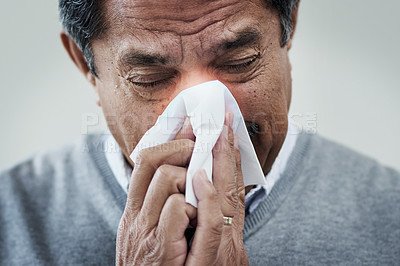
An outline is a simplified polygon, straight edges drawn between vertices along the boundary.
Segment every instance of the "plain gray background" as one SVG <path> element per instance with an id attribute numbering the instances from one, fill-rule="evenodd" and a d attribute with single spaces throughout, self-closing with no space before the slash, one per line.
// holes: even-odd
<path id="1" fill-rule="evenodd" d="M 400 2 L 395 0 L 374 1 L 370 0 L 302 0 L 298 24 L 292 49 L 290 53 L 293 69 L 293 95 L 290 115 L 298 124 L 377 159 L 384 164 L 400 169 L 399 149 L 400 145 L 400 76 L 399 65 L 400 61 L 398 19 Z M 1 79 L 0 106 L 1 139 L 0 168 L 9 166 L 39 151 L 44 151 L 72 141 L 84 134 L 86 129 L 82 119 L 95 115 L 102 116 L 101 111 L 95 104 L 92 88 L 70 61 L 59 40 L 60 25 L 58 21 L 57 1 L 42 0 L 26 1 L 3 1 L 0 13 L 1 48 L 0 75 Z M 105 129 L 104 120 L 100 119 L 98 125 L 89 127 L 89 132 Z"/>

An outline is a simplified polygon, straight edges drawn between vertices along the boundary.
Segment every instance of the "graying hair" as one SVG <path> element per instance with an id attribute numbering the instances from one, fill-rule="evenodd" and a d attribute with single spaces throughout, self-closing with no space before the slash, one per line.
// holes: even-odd
<path id="1" fill-rule="evenodd" d="M 96 77 L 98 77 L 94 61 L 94 57 L 90 42 L 95 39 L 100 37 L 106 31 L 107 27 L 106 21 L 103 15 L 102 6 L 103 1 L 95 0 L 59 0 L 59 9 L 61 22 L 65 30 L 71 37 L 82 51 L 91 73 Z M 281 47 L 285 46 L 289 40 L 291 36 L 293 28 L 292 14 L 299 0 L 266 0 L 267 6 L 271 6 L 277 10 L 279 14 L 282 33 L 281 34 Z"/>
<path id="2" fill-rule="evenodd" d="M 293 28 L 293 22 L 292 20 L 293 12 L 297 10 L 294 9 L 297 8 L 298 0 L 266 0 L 268 5 L 269 4 L 277 10 L 279 14 L 282 33 L 281 34 L 281 47 L 285 46 L 290 39 L 292 34 Z"/>

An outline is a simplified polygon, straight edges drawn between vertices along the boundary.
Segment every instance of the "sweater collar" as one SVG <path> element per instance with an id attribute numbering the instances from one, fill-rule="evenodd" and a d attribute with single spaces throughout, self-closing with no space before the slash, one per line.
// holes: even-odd
<path id="1" fill-rule="evenodd" d="M 252 196 L 260 189 L 264 189 L 268 195 L 277 181 L 279 180 L 285 169 L 290 156 L 296 144 L 297 138 L 300 131 L 289 119 L 288 130 L 282 147 L 270 171 L 266 176 L 266 185 L 253 188 L 246 196 L 246 201 L 249 201 Z M 127 193 L 131 176 L 133 169 L 125 159 L 123 154 L 118 144 L 112 134 L 109 134 L 105 139 L 103 144 L 107 162 L 109 165 L 115 178 L 125 193 Z M 254 209 L 256 206 L 252 206 Z"/>

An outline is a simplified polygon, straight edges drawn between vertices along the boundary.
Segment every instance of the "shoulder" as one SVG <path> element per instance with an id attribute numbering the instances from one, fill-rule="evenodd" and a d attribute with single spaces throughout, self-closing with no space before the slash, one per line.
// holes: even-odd
<path id="1" fill-rule="evenodd" d="M 253 234 L 247 241 L 247 245 L 257 257 L 251 258 L 254 262 L 267 261 L 283 264 L 292 261 L 312 265 L 339 264 L 393 264 L 398 258 L 400 231 L 400 176 L 398 172 L 381 164 L 375 160 L 320 136 L 301 133 L 298 137 L 296 145 L 291 155 L 284 173 L 262 206 L 269 206 L 264 208 L 259 207 L 258 212 L 252 216 L 259 215 L 270 208 L 277 198 L 282 197 L 282 203 L 275 213 L 270 214 L 270 220 L 258 229 L 257 234 Z M 259 243 L 263 243 L 263 247 L 259 248 Z M 266 256 L 265 250 L 269 250 Z"/>
<path id="2" fill-rule="evenodd" d="M 103 135 L 88 135 L 71 144 L 63 146 L 55 150 L 38 154 L 0 173 L 0 249 L 4 256 L 0 256 L 0 265 L 9 264 L 18 265 L 47 263 L 56 265 L 68 263 L 73 264 L 79 264 L 85 261 L 93 260 L 97 264 L 111 263 L 114 259 L 113 250 L 115 250 L 115 233 L 122 212 L 121 201 L 116 198 L 112 185 L 117 188 L 118 183 L 107 183 L 108 178 L 111 174 L 111 170 L 106 171 L 108 166 L 104 154 Z M 98 245 L 93 245 L 93 239 L 97 240 Z"/>
<path id="3" fill-rule="evenodd" d="M 302 162 L 303 166 L 299 181 L 300 191 L 304 191 L 313 195 L 314 199 L 318 199 L 318 204 L 323 204 L 332 210 L 337 209 L 338 213 L 348 213 L 349 216 L 357 214 L 356 216 L 360 219 L 368 220 L 376 225 L 380 224 L 380 230 L 387 225 L 398 225 L 400 200 L 400 176 L 399 172 L 389 167 L 383 165 L 376 160 L 352 150 L 344 146 L 317 135 L 311 136 L 302 136 L 303 140 L 299 139 L 302 142 L 308 144 L 303 145 L 305 151 Z M 399 226 L 393 228 L 400 234 Z"/>
<path id="4" fill-rule="evenodd" d="M 93 166 L 93 155 L 102 151 L 103 136 L 99 135 L 87 135 L 82 137 L 74 142 L 50 151 L 38 153 L 23 161 L 18 163 L 13 166 L 3 170 L 0 173 L 0 181 L 2 185 L 0 189 L 2 195 L 12 192 L 11 191 L 28 189 L 30 191 L 41 191 L 47 187 L 57 186 L 57 183 L 65 182 L 65 177 L 70 177 L 78 175 L 82 175 L 86 171 Z"/>
<path id="5" fill-rule="evenodd" d="M 338 178 L 345 183 L 350 182 L 364 183 L 379 189 L 380 188 L 395 188 L 400 189 L 400 176 L 399 172 L 380 163 L 375 159 L 362 154 L 342 145 L 318 135 L 307 135 L 303 134 L 299 137 L 308 140 L 301 140 L 308 143 L 304 147 L 306 155 L 304 163 L 308 171 L 315 171 L 334 180 Z"/>

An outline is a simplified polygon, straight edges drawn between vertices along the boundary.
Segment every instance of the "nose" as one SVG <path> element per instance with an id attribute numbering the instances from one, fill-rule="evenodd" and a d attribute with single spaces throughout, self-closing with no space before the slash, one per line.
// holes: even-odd
<path id="1" fill-rule="evenodd" d="M 197 70 L 193 70 L 185 72 L 186 73 L 181 73 L 181 78 L 178 84 L 177 83 L 177 88 L 179 92 L 183 90 L 194 86 L 205 82 L 215 80 L 216 78 L 215 76 L 210 73 L 206 70 L 200 69 L 195 69 Z"/>

